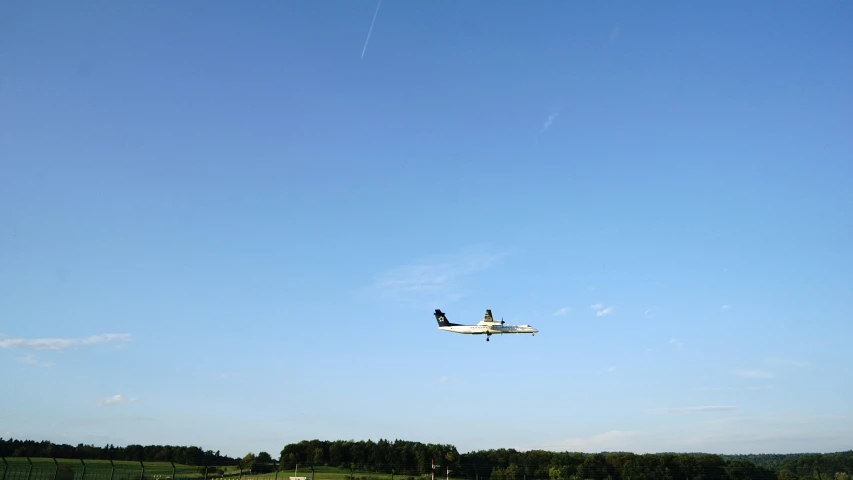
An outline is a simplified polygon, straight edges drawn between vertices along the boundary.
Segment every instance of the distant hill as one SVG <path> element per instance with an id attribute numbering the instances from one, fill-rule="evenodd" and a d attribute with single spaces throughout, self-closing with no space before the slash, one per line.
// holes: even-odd
<path id="1" fill-rule="evenodd" d="M 720 455 L 727 460 L 733 460 L 748 461 L 758 466 L 778 471 L 786 470 L 799 476 L 805 475 L 817 471 L 827 475 L 833 475 L 837 472 L 844 472 L 853 475 L 853 449 L 844 452 L 828 453 L 763 454 L 729 455 Z"/>

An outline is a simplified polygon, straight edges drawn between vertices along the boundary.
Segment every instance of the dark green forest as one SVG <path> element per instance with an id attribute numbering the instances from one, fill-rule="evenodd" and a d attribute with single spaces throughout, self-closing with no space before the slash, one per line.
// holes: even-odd
<path id="1" fill-rule="evenodd" d="M 589 454 L 535 450 L 522 452 L 511 449 L 497 449 L 476 451 L 460 454 L 454 446 L 404 441 L 334 441 L 307 440 L 287 445 L 282 449 L 280 459 L 282 468 L 290 468 L 298 463 L 348 468 L 352 466 L 354 471 L 416 475 L 429 473 L 432 459 L 440 466 L 437 476 L 444 476 L 446 466 L 456 476 L 502 480 L 531 478 L 557 480 L 650 480 L 771 479 L 814 478 L 818 480 L 848 480 L 853 471 L 853 451 L 827 454 L 759 455 L 716 455 L 700 453 L 664 453 L 640 455 L 622 452 L 607 452 Z"/>
<path id="2" fill-rule="evenodd" d="M 6 439 L 0 438 L 0 457 L 41 457 L 71 459 L 129 461 L 156 462 L 173 462 L 180 464 L 199 466 L 206 465 L 237 465 L 239 459 L 221 455 L 219 451 L 215 452 L 192 446 L 130 445 L 123 447 L 108 445 L 102 447 L 80 444 L 73 446 L 66 444 L 58 444 L 48 441 L 41 441 Z"/>
<path id="3" fill-rule="evenodd" d="M 722 455 L 699 453 L 675 453 L 637 454 L 621 452 L 606 452 L 591 454 L 535 450 L 522 452 L 512 449 L 496 449 L 459 453 L 454 445 L 394 440 L 363 441 L 343 440 L 332 441 L 308 440 L 285 445 L 276 461 L 266 452 L 250 453 L 240 458 L 232 458 L 213 451 L 188 446 L 131 445 L 124 447 L 82 445 L 61 445 L 45 441 L 0 439 L 0 457 L 49 457 L 90 460 L 124 460 L 150 462 L 172 462 L 196 466 L 235 466 L 253 473 L 276 471 L 291 471 L 297 467 L 302 472 L 310 472 L 312 468 L 339 468 L 360 479 L 371 473 L 394 474 L 405 478 L 431 475 L 434 461 L 436 479 L 440 480 L 449 473 L 449 477 L 491 480 L 660 480 L 850 480 L 853 475 L 853 451 L 822 454 L 813 453 L 791 454 Z"/>

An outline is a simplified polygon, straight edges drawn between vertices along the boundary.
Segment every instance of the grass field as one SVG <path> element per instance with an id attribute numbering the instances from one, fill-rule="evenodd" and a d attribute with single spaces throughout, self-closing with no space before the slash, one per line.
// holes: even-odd
<path id="1" fill-rule="evenodd" d="M 5 457 L 0 465 L 0 480 L 170 480 L 174 474 L 175 479 L 204 479 L 201 467 L 163 462 L 140 462 L 124 461 L 85 460 L 41 458 Z M 334 467 L 319 466 L 314 469 L 313 480 L 364 480 L 425 480 L 430 477 L 404 474 L 388 474 L 353 471 Z M 259 474 L 242 471 L 236 466 L 219 467 L 223 474 L 208 473 L 207 478 L 211 479 L 225 477 L 247 477 L 258 480 L 287 479 L 292 476 L 312 477 L 311 467 Z M 438 480 L 444 477 L 437 475 Z"/>
<path id="2" fill-rule="evenodd" d="M 352 474 L 352 479 L 359 480 L 365 479 L 376 480 L 391 480 L 393 475 L 381 473 L 362 472 L 354 471 L 352 473 L 347 469 L 332 467 L 319 466 L 314 468 L 313 478 L 316 480 L 348 480 Z M 288 477 L 295 476 L 304 477 L 302 476 L 312 477 L 312 472 L 309 466 L 308 468 L 300 468 L 296 471 L 292 470 L 285 470 L 278 473 L 278 478 L 286 480 Z M 268 480 L 275 478 L 275 473 L 265 473 L 251 476 L 253 478 Z M 393 480 L 407 480 L 411 475 L 402 474 L 394 474 Z M 412 478 L 419 479 L 415 474 Z"/>

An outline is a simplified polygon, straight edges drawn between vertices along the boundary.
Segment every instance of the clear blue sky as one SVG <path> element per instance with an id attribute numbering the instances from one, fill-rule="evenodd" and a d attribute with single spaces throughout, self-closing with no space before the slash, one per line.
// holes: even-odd
<path id="1" fill-rule="evenodd" d="M 193 444 L 234 455 L 266 449 L 276 456 L 284 444 L 305 439 L 404 439 L 455 444 L 460 450 L 506 447 L 582 450 L 753 452 L 848 450 L 853 438 L 850 340 L 853 336 L 853 3 L 848 1 L 654 2 L 407 2 L 383 1 L 364 49 L 377 4 L 372 1 L 332 2 L 2 2 L 0 14 L 0 435 L 67 442 Z M 488 307 L 508 322 L 534 324 L 540 335 L 486 339 L 438 331 L 432 309 L 441 307 L 453 322 L 474 324 Z"/>

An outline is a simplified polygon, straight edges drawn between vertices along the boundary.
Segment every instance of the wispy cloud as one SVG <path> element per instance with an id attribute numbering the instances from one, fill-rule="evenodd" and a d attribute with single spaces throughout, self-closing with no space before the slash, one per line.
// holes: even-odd
<path id="1" fill-rule="evenodd" d="M 725 311 L 731 310 L 733 307 L 733 306 L 729 304 L 726 304 L 721 306 L 721 309 Z"/>
<path id="2" fill-rule="evenodd" d="M 699 391 L 730 391 L 735 390 L 735 387 L 729 386 L 701 386 L 693 389 Z M 752 386 L 746 388 L 749 390 L 763 390 L 775 388 L 773 385 L 761 385 L 759 386 Z"/>
<path id="3" fill-rule="evenodd" d="M 552 316 L 562 316 L 566 315 L 571 311 L 570 307 L 562 307 L 554 312 Z"/>
<path id="4" fill-rule="evenodd" d="M 462 380 L 458 377 L 449 377 L 443 376 L 436 379 L 435 383 L 440 385 L 450 383 L 458 383 Z"/>
<path id="5" fill-rule="evenodd" d="M 557 451 L 596 453 L 603 451 L 631 451 L 635 449 L 632 446 L 639 442 L 636 440 L 644 435 L 642 431 L 626 431 L 612 430 L 603 433 L 586 437 L 579 437 L 571 438 L 561 441 L 554 445 L 539 445 L 517 448 L 520 450 L 539 449 Z"/>
<path id="6" fill-rule="evenodd" d="M 666 407 L 649 410 L 649 413 L 658 414 L 681 414 L 704 413 L 708 413 L 730 411 L 736 410 L 739 407 L 728 405 L 714 405 L 710 406 L 680 407 L 672 408 Z"/>
<path id="7" fill-rule="evenodd" d="M 549 114 L 547 118 L 543 124 L 540 134 L 547 130 L 547 129 L 551 127 L 551 126 L 559 115 L 561 113 L 557 112 L 552 112 L 554 113 Z"/>
<path id="8" fill-rule="evenodd" d="M 508 253 L 494 252 L 481 247 L 471 247 L 459 253 L 427 257 L 413 263 L 389 270 L 379 275 L 366 290 L 392 300 L 425 304 L 430 304 L 431 308 L 438 308 L 442 305 L 464 297 L 466 293 L 463 283 L 464 278 L 492 267 Z"/>
<path id="9" fill-rule="evenodd" d="M 53 350 L 58 351 L 73 347 L 84 346 L 115 342 L 127 342 L 131 341 L 131 334 L 102 334 L 81 338 L 12 338 L 0 337 L 0 348 L 16 348 L 40 350 Z"/>
<path id="10" fill-rule="evenodd" d="M 678 350 L 682 350 L 684 345 L 682 341 L 677 338 L 671 338 L 668 343 L 675 346 Z"/>
<path id="11" fill-rule="evenodd" d="M 616 368 L 615 366 L 611 366 L 606 369 L 601 370 L 603 369 L 596 370 L 595 374 L 611 373 L 615 372 Z"/>
<path id="12" fill-rule="evenodd" d="M 619 36 L 621 29 L 621 24 L 616 24 L 611 30 L 609 37 L 610 43 L 615 43 Z"/>
<path id="13" fill-rule="evenodd" d="M 362 60 L 363 59 L 369 42 L 376 19 L 377 18 L 379 9 L 381 5 L 381 0 L 379 0 L 367 35 L 363 48 L 361 55 Z"/>
<path id="14" fill-rule="evenodd" d="M 99 399 L 96 403 L 97 405 L 102 406 L 113 405 L 125 403 L 132 403 L 138 400 L 135 398 L 131 398 L 125 397 L 121 395 L 115 395 Z"/>
<path id="15" fill-rule="evenodd" d="M 615 307 L 611 306 L 607 307 L 600 303 L 596 304 L 592 304 L 590 308 L 596 311 L 596 316 L 600 317 L 608 315 L 614 311 Z"/>
<path id="16" fill-rule="evenodd" d="M 518 450 L 541 449 L 545 450 L 596 453 L 604 451 L 623 451 L 637 454 L 667 452 L 748 453 L 759 451 L 793 452 L 804 451 L 836 451 L 849 450 L 851 417 L 848 413 L 840 415 L 828 413 L 814 415 L 796 411 L 784 412 L 763 412 L 748 416 L 733 411 L 677 416 L 678 422 L 658 422 L 641 431 L 611 431 L 583 438 L 573 438 L 562 441 L 548 441 L 540 434 Z"/>
<path id="17" fill-rule="evenodd" d="M 654 309 L 646 309 L 644 313 L 644 317 L 648 319 L 653 318 L 656 316 Z"/>
<path id="18" fill-rule="evenodd" d="M 20 362 L 35 366 L 48 367 L 52 366 L 54 363 L 47 361 L 39 361 L 34 355 L 30 354 L 21 357 L 17 357 L 16 360 Z"/>
<path id="19" fill-rule="evenodd" d="M 769 358 L 766 362 L 771 365 L 778 366 L 783 366 L 806 367 L 810 365 L 810 362 L 805 361 L 789 359 L 773 358 Z"/>
<path id="20" fill-rule="evenodd" d="M 69 416 L 65 417 L 61 420 L 61 424 L 66 427 L 70 427 L 73 429 L 80 427 L 88 429 L 94 426 L 107 425 L 114 425 L 120 422 L 133 423 L 146 423 L 159 421 L 157 418 L 145 415 L 123 415 L 116 412 L 108 414 L 101 413 L 99 416 L 88 417 Z"/>
<path id="21" fill-rule="evenodd" d="M 542 126 L 535 136 L 535 141 L 538 142 L 540 136 L 552 126 L 560 114 L 560 108 L 552 108 L 552 113 L 549 114 L 543 123 Z"/>
<path id="22" fill-rule="evenodd" d="M 742 368 L 740 369 L 734 369 L 731 373 L 735 375 L 747 378 L 773 378 L 776 376 L 771 372 L 754 369 L 746 369 Z"/>

